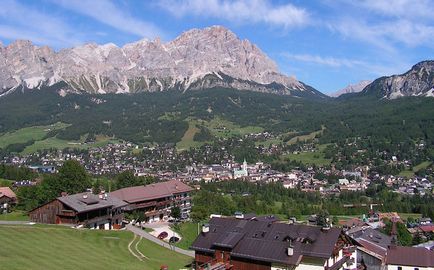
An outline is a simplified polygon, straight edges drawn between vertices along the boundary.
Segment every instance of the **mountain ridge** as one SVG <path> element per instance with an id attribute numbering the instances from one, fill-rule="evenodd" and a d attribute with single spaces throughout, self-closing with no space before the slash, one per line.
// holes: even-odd
<path id="1" fill-rule="evenodd" d="M 39 89 L 62 81 L 66 83 L 65 92 L 114 93 L 134 93 L 144 91 L 164 91 L 172 88 L 183 91 L 217 87 L 224 87 L 287 95 L 327 97 L 320 92 L 294 78 L 280 73 L 275 62 L 262 52 L 256 45 L 245 39 L 241 40 L 231 31 L 221 26 L 214 26 L 201 29 L 192 29 L 183 33 L 173 40 L 165 43 L 158 39 L 152 41 L 144 39 L 119 47 L 112 43 L 102 44 L 90 43 L 56 52 L 47 46 L 38 47 L 29 41 L 18 40 L 6 46 L 0 45 L 0 69 L 4 71 L 0 76 L 0 95 L 5 95 L 21 86 L 31 89 Z"/>
<path id="2" fill-rule="evenodd" d="M 425 60 L 414 65 L 406 72 L 402 74 L 381 77 L 375 80 L 360 93 L 362 95 L 374 95 L 380 98 L 387 99 L 395 99 L 403 97 L 415 96 L 434 97 L 434 60 Z"/>

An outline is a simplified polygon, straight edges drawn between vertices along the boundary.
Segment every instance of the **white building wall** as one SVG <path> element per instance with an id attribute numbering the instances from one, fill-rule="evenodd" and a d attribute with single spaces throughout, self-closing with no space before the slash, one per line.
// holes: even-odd
<path id="1" fill-rule="evenodd" d="M 324 270 L 324 266 L 312 265 L 304 264 L 300 264 L 294 269 L 299 270 Z"/>
<path id="2" fill-rule="evenodd" d="M 434 267 L 422 267 L 408 266 L 392 265 L 387 265 L 387 270 L 398 270 L 398 267 L 401 267 L 402 270 L 415 270 L 416 268 L 420 270 L 434 270 Z"/>

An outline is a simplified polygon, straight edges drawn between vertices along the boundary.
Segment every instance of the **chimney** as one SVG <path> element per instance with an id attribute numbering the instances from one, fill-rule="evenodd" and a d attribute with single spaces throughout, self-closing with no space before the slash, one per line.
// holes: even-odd
<path id="1" fill-rule="evenodd" d="M 289 240 L 289 247 L 287 249 L 287 255 L 289 256 L 293 256 L 294 251 L 293 249 L 292 240 Z"/>
<path id="2" fill-rule="evenodd" d="M 87 199 L 88 197 L 88 195 L 87 194 L 83 194 L 83 199 Z"/>
<path id="3" fill-rule="evenodd" d="M 202 227 L 202 233 L 208 233 L 209 231 L 209 224 L 203 224 Z"/>

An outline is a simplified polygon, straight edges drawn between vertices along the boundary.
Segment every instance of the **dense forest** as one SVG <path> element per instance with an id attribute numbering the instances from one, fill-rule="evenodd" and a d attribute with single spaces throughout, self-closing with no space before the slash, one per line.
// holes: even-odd
<path id="1" fill-rule="evenodd" d="M 434 145 L 434 100 L 430 98 L 409 97 L 396 100 L 379 100 L 372 97 L 359 97 L 351 99 L 323 99 L 315 100 L 254 92 L 225 89 L 212 89 L 182 93 L 175 91 L 118 95 L 114 94 L 99 95 L 71 94 L 62 97 L 55 91 L 61 86 L 55 86 L 42 90 L 34 90 L 18 91 L 0 99 L 0 134 L 9 131 L 24 127 L 61 122 L 71 124 L 66 129 L 54 131 L 48 135 L 68 140 L 78 139 L 85 134 L 103 134 L 138 143 L 150 142 L 163 143 L 174 143 L 180 141 L 188 127 L 188 119 L 196 119 L 209 120 L 219 116 L 240 126 L 257 126 L 275 134 L 284 134 L 290 132 L 304 134 L 325 128 L 320 139 L 320 143 L 339 142 L 347 138 L 358 137 L 365 137 L 371 140 L 394 144 L 409 140 L 415 141 L 423 139 L 428 145 Z M 201 131 L 194 136 L 197 141 L 209 140 L 211 135 L 205 127 L 199 127 Z"/>
<path id="2" fill-rule="evenodd" d="M 394 193 L 388 189 L 383 185 L 374 185 L 370 187 L 364 192 L 343 192 L 338 196 L 323 196 L 318 192 L 307 193 L 296 189 L 286 189 L 279 183 L 273 184 L 257 183 L 253 183 L 241 181 L 227 181 L 229 182 L 207 183 L 202 183 L 200 191 L 194 197 L 193 218 L 200 220 L 205 218 L 213 213 L 216 214 L 232 215 L 235 211 L 241 211 L 245 213 L 268 214 L 277 214 L 287 218 L 315 214 L 325 209 L 331 215 L 360 215 L 365 214 L 370 210 L 366 207 L 354 208 L 345 208 L 343 204 L 367 204 L 374 203 L 383 205 L 378 210 L 385 212 L 393 211 L 407 213 L 420 213 L 424 216 L 434 218 L 434 210 L 432 206 L 434 202 L 434 197 L 430 194 L 423 196 L 408 196 Z"/>

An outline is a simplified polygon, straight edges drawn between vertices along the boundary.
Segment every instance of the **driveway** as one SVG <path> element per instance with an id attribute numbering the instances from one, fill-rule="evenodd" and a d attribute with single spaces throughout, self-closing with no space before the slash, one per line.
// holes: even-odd
<path id="1" fill-rule="evenodd" d="M 140 228 L 136 227 L 131 224 L 127 224 L 129 225 L 126 225 L 126 229 L 132 232 L 137 235 L 142 237 L 155 243 L 159 245 L 172 250 L 178 253 L 194 258 L 196 256 L 195 255 L 194 251 L 181 249 L 170 244 L 155 237 L 149 233 Z"/>
<path id="2" fill-rule="evenodd" d="M 143 225 L 143 227 L 149 228 L 154 230 L 150 233 L 150 234 L 156 237 L 162 232 L 166 232 L 168 233 L 168 237 L 165 238 L 164 241 L 168 242 L 171 237 L 174 236 L 179 238 L 180 240 L 181 238 L 181 236 L 170 228 L 170 225 L 167 223 L 155 223 L 151 224 L 148 224 L 151 226 Z"/>

